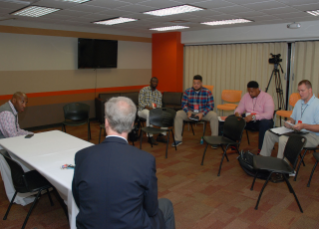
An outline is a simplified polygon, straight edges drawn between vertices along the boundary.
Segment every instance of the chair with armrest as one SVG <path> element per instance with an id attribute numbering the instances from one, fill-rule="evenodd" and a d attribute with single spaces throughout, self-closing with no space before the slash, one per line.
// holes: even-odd
<path id="1" fill-rule="evenodd" d="M 238 148 L 240 144 L 244 128 L 245 128 L 246 123 L 244 119 L 240 117 L 236 117 L 235 115 L 231 115 L 226 118 L 223 128 L 223 131 L 222 136 L 204 136 L 203 139 L 205 143 L 206 141 L 206 146 L 203 155 L 201 165 L 203 165 L 204 160 L 206 152 L 208 145 L 220 145 L 223 151 L 223 155 L 220 164 L 217 176 L 220 176 L 221 169 L 224 157 L 226 157 L 227 161 L 229 161 L 228 158 L 226 151 L 231 146 L 235 146 L 237 150 L 238 154 L 239 154 Z"/>
<path id="2" fill-rule="evenodd" d="M 217 105 L 217 109 L 219 110 L 226 111 L 231 111 L 236 109 L 238 105 L 233 103 L 237 103 L 240 102 L 241 98 L 242 92 L 241 90 L 223 90 L 222 93 L 222 102 L 228 102 L 226 103 L 225 103 Z"/>
<path id="3" fill-rule="evenodd" d="M 66 133 L 66 126 L 78 126 L 86 124 L 88 125 L 88 142 L 91 138 L 90 122 L 89 118 L 90 106 L 86 104 L 77 102 L 76 102 L 65 105 L 63 108 L 65 121 L 62 124 L 62 131 L 63 129 Z"/>
<path id="4" fill-rule="evenodd" d="M 3 220 L 6 220 L 10 210 L 14 202 L 14 200 L 18 192 L 20 193 L 37 192 L 34 202 L 29 210 L 22 227 L 22 229 L 26 226 L 28 220 L 36 203 L 40 197 L 43 190 L 47 191 L 51 206 L 53 206 L 53 204 L 49 190 L 49 188 L 53 188 L 54 192 L 55 192 L 62 207 L 68 219 L 68 215 L 66 207 L 63 202 L 63 201 L 56 190 L 55 187 L 50 184 L 41 174 L 34 170 L 28 172 L 24 172 L 21 166 L 15 161 L 6 155 L 5 153 L 1 152 L 2 156 L 4 157 L 10 168 L 13 185 L 16 191 L 12 199 L 4 217 Z"/>
<path id="5" fill-rule="evenodd" d="M 150 126 L 141 128 L 142 132 L 140 140 L 140 148 L 141 150 L 142 146 L 143 133 L 144 131 L 149 138 L 149 134 L 160 134 L 164 132 L 168 133 L 167 134 L 167 141 L 165 158 L 167 158 L 169 141 L 169 135 L 171 132 L 173 139 L 173 140 L 175 144 L 174 132 L 173 134 L 174 120 L 176 112 L 176 111 L 170 108 L 158 108 L 150 110 L 149 122 Z M 175 145 L 175 150 L 177 150 L 177 148 Z M 152 143 L 151 142 L 151 147 L 153 147 Z M 161 129 L 162 126 L 165 129 Z"/>
<path id="6" fill-rule="evenodd" d="M 269 175 L 264 184 L 260 192 L 255 208 L 257 211 L 261 196 L 267 184 L 273 173 L 278 173 L 282 175 L 288 187 L 289 191 L 293 194 L 301 212 L 303 211 L 296 195 L 291 185 L 286 176 L 289 176 L 289 174 L 293 174 L 297 164 L 298 158 L 306 142 L 306 138 L 300 135 L 291 135 L 288 140 L 284 150 L 284 156 L 282 159 L 273 157 L 253 156 L 253 166 L 256 172 L 251 188 L 253 191 L 254 184 L 258 174 L 261 171 L 268 171 Z M 287 158 L 289 162 L 284 159 Z"/>

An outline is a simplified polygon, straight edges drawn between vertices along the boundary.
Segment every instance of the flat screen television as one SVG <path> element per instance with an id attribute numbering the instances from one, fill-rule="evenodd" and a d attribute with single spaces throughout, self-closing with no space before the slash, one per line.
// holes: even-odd
<path id="1" fill-rule="evenodd" d="M 90 39 L 78 38 L 78 69 L 101 68 L 116 68 L 117 66 L 118 41 L 114 40 L 106 40 Z"/>

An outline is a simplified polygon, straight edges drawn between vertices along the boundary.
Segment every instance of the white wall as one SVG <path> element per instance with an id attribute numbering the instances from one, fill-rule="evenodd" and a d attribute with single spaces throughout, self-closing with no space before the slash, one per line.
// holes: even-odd
<path id="1" fill-rule="evenodd" d="M 319 40 L 319 21 L 309 21 L 307 22 L 300 22 L 302 28 L 298 29 L 288 29 L 287 26 L 288 23 L 282 24 L 263 25 L 249 26 L 237 27 L 225 28 L 206 30 L 192 31 L 188 32 L 182 32 L 182 43 L 186 45 L 197 44 L 212 44 L 235 43 L 265 42 L 282 41 L 309 40 L 315 39 Z"/>
<path id="2" fill-rule="evenodd" d="M 60 37 L 33 35 L 14 34 L 4 33 L 0 33 L 0 71 L 23 71 L 46 70 L 77 70 L 77 38 Z M 118 69 L 151 69 L 152 65 L 152 50 L 151 43 L 134 42 L 126 41 L 119 41 L 118 46 Z"/>

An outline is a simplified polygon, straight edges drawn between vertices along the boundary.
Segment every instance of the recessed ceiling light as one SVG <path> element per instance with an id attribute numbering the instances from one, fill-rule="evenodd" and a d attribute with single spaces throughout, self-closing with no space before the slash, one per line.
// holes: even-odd
<path id="1" fill-rule="evenodd" d="M 40 17 L 60 10 L 62 9 L 52 8 L 36 6 L 28 6 L 12 13 L 10 14 L 13 15 L 23 16 L 34 17 Z"/>
<path id="2" fill-rule="evenodd" d="M 80 3 L 78 4 L 82 3 L 87 2 L 92 0 L 63 0 L 62 1 L 67 2 Z"/>
<path id="3" fill-rule="evenodd" d="M 164 31 L 173 30 L 184 29 L 189 28 L 191 27 L 181 26 L 170 26 L 168 27 L 162 27 L 156 28 L 152 28 L 149 30 Z"/>
<path id="4" fill-rule="evenodd" d="M 229 20 L 224 20 L 218 21 L 206 22 L 200 23 L 203 24 L 212 26 L 221 25 L 234 24 L 241 23 L 245 23 L 252 22 L 251 20 L 241 19 L 233 19 Z"/>
<path id="5" fill-rule="evenodd" d="M 94 22 L 92 23 L 96 24 L 111 25 L 113 25 L 123 23 L 135 21 L 139 20 L 137 19 L 127 18 L 117 17 L 119 18 L 114 18 L 100 21 Z"/>
<path id="6" fill-rule="evenodd" d="M 314 10 L 316 11 L 305 11 L 308 13 L 314 16 L 319 16 L 319 10 Z"/>
<path id="7" fill-rule="evenodd" d="M 173 7 L 156 10 L 152 11 L 144 12 L 144 14 L 148 14 L 156 16 L 164 16 L 178 14 L 184 13 L 197 11 L 204 10 L 204 8 L 201 8 L 189 5 L 186 4 L 186 5 L 177 6 Z"/>

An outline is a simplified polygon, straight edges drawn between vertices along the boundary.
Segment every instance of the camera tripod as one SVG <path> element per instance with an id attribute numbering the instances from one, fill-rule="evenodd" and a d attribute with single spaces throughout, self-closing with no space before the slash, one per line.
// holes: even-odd
<path id="1" fill-rule="evenodd" d="M 265 91 L 267 92 L 273 76 L 275 76 L 276 94 L 277 94 L 278 110 L 285 109 L 285 104 L 283 96 L 283 92 L 281 80 L 280 76 L 280 72 L 278 66 L 280 67 L 282 74 L 283 72 L 283 70 L 280 64 L 279 63 L 275 63 L 274 66 L 274 68 L 271 74 L 271 76 Z"/>

